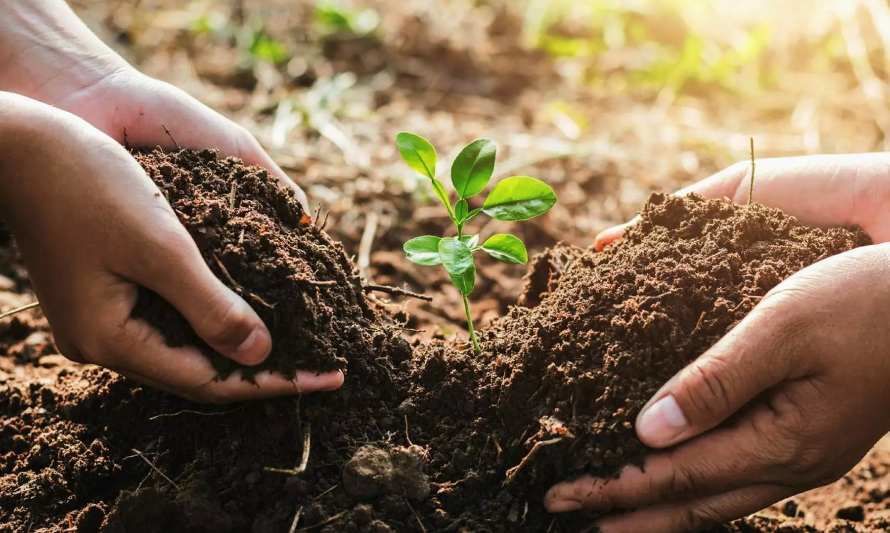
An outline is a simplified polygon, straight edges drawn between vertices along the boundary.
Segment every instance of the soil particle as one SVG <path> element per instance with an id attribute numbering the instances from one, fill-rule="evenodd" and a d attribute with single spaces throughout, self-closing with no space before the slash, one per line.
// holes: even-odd
<path id="1" fill-rule="evenodd" d="M 268 359 L 258 366 L 241 368 L 243 375 L 250 376 L 263 369 L 274 369 L 291 378 L 297 369 L 320 370 L 345 369 L 349 358 L 368 358 L 374 351 L 375 314 L 364 297 L 361 282 L 341 245 L 330 239 L 303 209 L 292 192 L 261 168 L 249 166 L 234 158 L 224 158 L 214 151 L 179 150 L 171 152 L 156 149 L 150 152 L 136 152 L 134 156 L 161 190 L 180 220 L 197 244 L 206 262 L 215 275 L 250 304 L 271 330 L 274 348 Z M 155 294 L 142 289 L 133 316 L 144 319 L 163 333 L 170 346 L 196 345 L 207 354 L 223 377 L 239 368 L 238 364 L 213 352 L 172 307 Z"/>

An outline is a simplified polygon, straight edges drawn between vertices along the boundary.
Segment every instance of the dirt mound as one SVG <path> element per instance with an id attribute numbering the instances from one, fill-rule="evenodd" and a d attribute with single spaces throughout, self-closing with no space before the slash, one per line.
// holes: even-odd
<path id="1" fill-rule="evenodd" d="M 234 158 L 222 158 L 214 151 L 179 150 L 171 152 L 156 149 L 150 152 L 135 152 L 135 157 L 159 187 L 194 240 L 214 274 L 247 301 L 269 327 L 273 338 L 273 351 L 263 364 L 242 369 L 247 376 L 268 367 L 291 377 L 297 369 L 320 370 L 344 369 L 348 357 L 368 359 L 375 349 L 375 316 L 364 297 L 361 282 L 341 245 L 331 240 L 303 209 L 291 191 L 283 187 L 263 169 L 246 165 Z M 217 354 L 199 339 L 183 318 L 156 294 L 143 290 L 133 314 L 159 329 L 170 346 L 195 345 L 203 349 L 223 377 L 239 368 L 237 364 Z"/>
<path id="2" fill-rule="evenodd" d="M 601 253 L 560 245 L 534 260 L 521 303 L 482 334 L 484 353 L 477 356 L 460 344 L 438 341 L 413 347 L 394 341 L 347 375 L 342 391 L 219 408 L 195 405 L 136 385 L 106 370 L 71 365 L 55 357 L 45 341 L 46 324 L 23 316 L 16 327 L 0 329 L 0 345 L 16 356 L 0 358 L 0 531 L 219 531 L 281 532 L 293 526 L 321 532 L 466 531 L 579 531 L 591 523 L 585 514 L 547 515 L 541 504 L 541 493 L 552 482 L 584 471 L 609 476 L 625 463 L 639 461 L 646 450 L 636 439 L 631 424 L 641 405 L 672 374 L 730 329 L 770 288 L 795 271 L 822 258 L 869 242 L 858 230 L 808 228 L 777 211 L 756 205 L 741 208 L 725 202 L 655 196 L 644 209 L 641 222 L 623 242 Z M 807 523 L 864 530 L 887 519 L 889 450 L 877 450 L 825 500 L 806 495 L 794 500 L 806 518 L 770 513 L 727 526 L 737 531 L 805 530 Z M 261 202 L 257 216 L 247 209 L 215 231 L 213 246 L 202 242 L 201 251 L 222 250 L 232 277 L 265 300 L 280 298 L 296 287 L 318 299 L 338 294 L 362 313 L 337 319 L 375 324 L 358 286 L 340 283 L 336 286 L 275 285 L 276 262 L 249 260 L 230 225 L 249 234 L 279 215 Z M 190 191 L 171 198 L 193 235 L 200 235 L 231 183 L 208 175 L 215 197 L 195 189 L 188 172 L 162 185 Z M 352 269 L 323 270 L 295 248 L 271 246 L 269 257 L 302 258 L 315 269 L 298 272 L 332 280 L 340 270 L 349 282 Z M 167 156 L 227 175 L 235 166 L 208 153 L 180 153 Z M 268 236 L 272 243 L 291 237 L 328 243 L 320 232 L 298 224 L 285 235 Z M 237 182 L 250 184 L 262 198 L 264 179 L 247 177 Z M 331 322 L 302 322 L 319 336 Z M 306 457 L 306 469 L 296 475 L 280 472 L 300 466 Z"/>
<path id="3" fill-rule="evenodd" d="M 531 460 L 513 474 L 543 487 L 560 478 L 586 472 L 601 476 L 613 475 L 624 464 L 639 462 L 646 450 L 634 435 L 633 423 L 641 407 L 670 377 L 711 346 L 747 314 L 770 289 L 796 271 L 824 258 L 870 242 L 861 230 L 809 228 L 777 210 L 758 205 L 738 207 L 726 202 L 693 197 L 686 199 L 654 194 L 642 213 L 640 223 L 629 231 L 624 241 L 599 255 L 557 248 L 535 262 L 536 267 L 544 263 L 554 281 L 543 284 L 541 272 L 534 274 L 522 301 L 539 304 L 530 308 L 517 307 L 482 335 L 483 348 L 491 361 L 482 386 L 496 401 L 501 442 L 505 447 L 507 464 L 517 464 L 523 455 L 538 447 Z"/>

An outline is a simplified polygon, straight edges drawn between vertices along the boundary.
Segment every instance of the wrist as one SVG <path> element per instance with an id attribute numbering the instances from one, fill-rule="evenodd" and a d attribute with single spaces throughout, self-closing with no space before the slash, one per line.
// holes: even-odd
<path id="1" fill-rule="evenodd" d="M 121 70 L 132 69 L 128 63 L 93 34 L 63 0 L 35 0 L 27 2 L 0 1 L 3 15 L 0 19 L 0 90 L 13 91 L 56 106 L 67 96 L 91 86 Z"/>

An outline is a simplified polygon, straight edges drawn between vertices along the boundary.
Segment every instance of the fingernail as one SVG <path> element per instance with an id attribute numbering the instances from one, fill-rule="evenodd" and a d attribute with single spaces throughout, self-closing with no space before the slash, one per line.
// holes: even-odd
<path id="1" fill-rule="evenodd" d="M 641 441 L 652 447 L 663 447 L 672 444 L 675 439 L 687 429 L 688 423 L 679 405 L 672 395 L 667 395 L 657 401 L 641 414 L 637 426 L 637 433 Z"/>
<path id="2" fill-rule="evenodd" d="M 234 356 L 240 363 L 251 365 L 260 363 L 266 358 L 271 348 L 271 340 L 268 334 L 264 328 L 254 328 L 241 344 L 236 348 Z"/>

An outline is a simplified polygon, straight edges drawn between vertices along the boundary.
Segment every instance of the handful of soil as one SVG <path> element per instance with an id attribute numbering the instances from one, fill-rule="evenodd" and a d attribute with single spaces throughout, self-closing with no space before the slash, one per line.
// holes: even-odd
<path id="1" fill-rule="evenodd" d="M 143 319 L 160 331 L 170 346 L 194 345 L 200 348 L 211 360 L 222 378 L 240 368 L 247 378 L 264 369 L 273 369 L 291 378 L 297 369 L 325 371 L 346 368 L 347 357 L 368 358 L 382 328 L 375 326 L 377 318 L 364 297 L 360 280 L 342 247 L 319 228 L 290 191 L 261 168 L 247 165 L 235 158 L 223 158 L 215 151 L 182 150 L 167 152 L 158 148 L 150 152 L 135 152 L 134 156 L 158 186 L 197 245 L 213 273 L 250 304 L 270 330 L 274 347 L 268 359 L 258 366 L 244 367 L 217 354 L 198 337 L 180 314 L 156 294 L 143 289 L 133 312 L 133 317 Z"/>
<path id="2" fill-rule="evenodd" d="M 806 227 L 781 211 L 756 204 L 740 206 L 721 200 L 708 200 L 695 196 L 683 199 L 654 193 L 643 210 L 638 223 L 628 231 L 623 241 L 600 254 L 559 246 L 538 260 L 529 277 L 528 293 L 521 298 L 533 307 L 517 307 L 486 331 L 482 340 L 492 365 L 483 377 L 484 385 L 497 400 L 500 440 L 508 445 L 507 464 L 518 465 L 523 456 L 535 450 L 533 461 L 507 474 L 508 483 L 522 478 L 543 487 L 558 479 L 584 473 L 610 477 L 627 463 L 640 463 L 647 450 L 635 436 L 633 424 L 642 406 L 674 374 L 708 349 L 745 316 L 769 290 L 796 271 L 827 257 L 871 242 L 860 229 Z"/>

